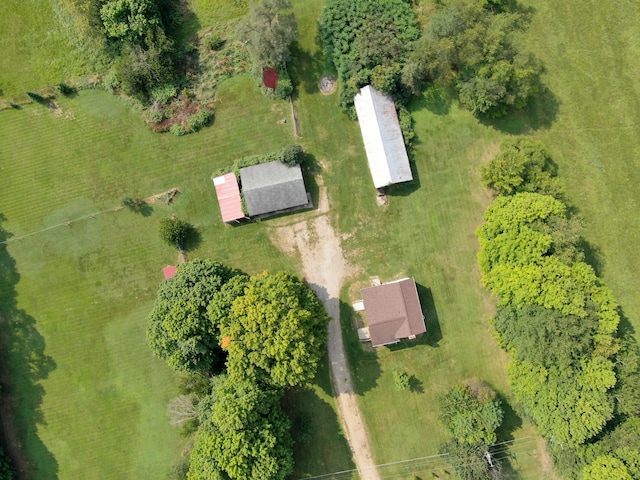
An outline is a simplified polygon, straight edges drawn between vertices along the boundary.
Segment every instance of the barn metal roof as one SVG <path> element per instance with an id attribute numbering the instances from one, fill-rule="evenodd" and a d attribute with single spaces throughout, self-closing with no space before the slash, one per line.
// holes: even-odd
<path id="1" fill-rule="evenodd" d="M 223 176 L 213 178 L 213 182 L 215 187 L 223 222 L 230 222 L 245 217 L 242 207 L 240 192 L 236 178 L 234 173 L 228 173 Z"/>
<path id="2" fill-rule="evenodd" d="M 413 179 L 407 154 L 394 103 L 390 97 L 367 85 L 354 97 L 354 101 L 370 169 L 375 188 L 380 188 L 391 184 L 409 181 Z"/>

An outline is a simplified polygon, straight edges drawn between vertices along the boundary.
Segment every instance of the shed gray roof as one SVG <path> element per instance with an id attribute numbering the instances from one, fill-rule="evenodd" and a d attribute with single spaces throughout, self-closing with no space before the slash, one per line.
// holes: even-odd
<path id="1" fill-rule="evenodd" d="M 240 177 L 246 205 L 250 216 L 274 212 L 307 204 L 308 200 L 300 166 L 289 167 L 278 161 L 274 161 L 240 169 Z"/>
<path id="2" fill-rule="evenodd" d="M 412 175 L 408 157 L 394 103 L 390 97 L 367 85 L 361 89 L 359 94 L 355 95 L 354 101 L 369 165 L 375 188 L 380 188 L 388 185 L 412 180 Z"/>

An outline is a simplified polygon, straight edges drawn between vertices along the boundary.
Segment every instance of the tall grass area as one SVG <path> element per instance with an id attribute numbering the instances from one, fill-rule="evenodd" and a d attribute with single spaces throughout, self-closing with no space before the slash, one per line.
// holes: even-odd
<path id="1" fill-rule="evenodd" d="M 24 0 L 8 0 L 3 2 L 0 13 L 0 88 L 2 95 L 0 99 L 23 97 L 26 91 L 42 89 L 56 83 L 63 82 L 78 76 L 99 73 L 95 71 L 103 53 L 90 37 L 79 35 L 78 30 L 81 22 L 60 1 Z"/>
<path id="2" fill-rule="evenodd" d="M 157 234 L 158 219 L 174 214 L 195 224 L 203 237 L 200 246 L 187 257 L 210 257 L 255 274 L 264 269 L 285 268 L 295 272 L 298 267 L 271 244 L 261 223 L 234 227 L 222 225 L 210 173 L 241 156 L 277 149 L 292 141 L 291 126 L 277 123 L 287 112 L 288 104 L 267 101 L 247 76 L 226 81 L 217 92 L 220 99 L 215 125 L 189 137 L 153 134 L 122 102 L 105 92 L 86 91 L 74 99 L 60 99 L 61 117 L 39 104 L 0 114 L 2 174 L 4 187 L 0 195 L 5 229 L 15 236 L 7 246 L 21 278 L 16 286 L 18 307 L 33 320 L 33 343 L 39 335 L 43 358 L 41 372 L 33 372 L 32 386 L 18 379 L 4 391 L 3 399 L 20 406 L 15 419 L 25 451 L 32 463 L 29 478 L 94 479 L 163 478 L 168 468 L 180 457 L 183 444 L 178 430 L 167 425 L 166 402 L 178 394 L 173 374 L 163 362 L 153 357 L 145 342 L 146 317 L 162 277 L 161 268 L 177 261 L 177 252 L 161 244 Z M 147 218 L 125 211 L 112 211 L 124 195 L 147 197 L 174 187 L 181 189 L 173 207 L 157 206 Z M 24 371 L 29 356 L 7 351 L 9 370 Z M 0 327 L 7 332 L 14 328 L 10 319 Z M 74 223 L 76 219 L 100 211 L 107 211 Z"/>

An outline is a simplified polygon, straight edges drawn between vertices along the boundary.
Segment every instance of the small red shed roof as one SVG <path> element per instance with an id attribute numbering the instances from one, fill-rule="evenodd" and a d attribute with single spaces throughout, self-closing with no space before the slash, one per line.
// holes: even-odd
<path id="1" fill-rule="evenodd" d="M 167 266 L 163 268 L 163 274 L 165 279 L 169 279 L 173 277 L 177 271 L 177 267 L 175 266 Z"/>
<path id="2" fill-rule="evenodd" d="M 263 70 L 263 80 L 264 86 L 268 88 L 275 89 L 277 85 L 278 77 L 278 73 L 274 68 L 270 67 L 264 67 Z"/>
<path id="3" fill-rule="evenodd" d="M 223 221 L 230 222 L 245 217 L 245 215 L 243 211 L 239 187 L 234 173 L 228 173 L 223 176 L 215 177 L 213 181 L 216 191 Z"/>

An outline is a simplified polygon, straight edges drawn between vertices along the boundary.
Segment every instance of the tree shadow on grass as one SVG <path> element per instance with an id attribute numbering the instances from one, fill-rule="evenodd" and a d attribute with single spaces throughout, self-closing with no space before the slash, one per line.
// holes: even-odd
<path id="1" fill-rule="evenodd" d="M 327 474 L 338 471 L 351 470 L 355 468 L 347 440 L 341 427 L 336 412 L 328 402 L 318 396 L 313 387 L 293 387 L 284 396 L 281 403 L 292 422 L 292 434 L 294 441 L 294 473 L 292 478 L 302 478 Z M 318 370 L 314 383 L 325 389 L 330 382 L 326 357 Z"/>
<path id="2" fill-rule="evenodd" d="M 46 424 L 41 409 L 42 400 L 45 392 L 40 382 L 48 377 L 49 373 L 55 369 L 56 365 L 52 357 L 45 354 L 45 340 L 36 327 L 36 320 L 17 306 L 17 294 L 15 287 L 20 278 L 14 259 L 9 255 L 6 244 L 0 243 L 0 336 L 1 358 L 0 381 L 2 385 L 1 408 L 3 441 L 10 457 L 18 471 L 18 479 L 57 479 L 58 469 L 57 461 L 38 435 L 38 425 Z M 10 234 L 2 229 L 1 223 L 6 219 L 0 214 L 0 242 L 8 241 Z"/>
<path id="3" fill-rule="evenodd" d="M 547 86 L 539 82 L 537 86 L 538 92 L 534 94 L 525 108 L 519 110 L 513 109 L 506 116 L 495 119 L 489 118 L 480 118 L 481 123 L 506 133 L 517 135 L 529 134 L 540 129 L 546 129 L 552 126 L 556 119 L 559 111 L 560 105 L 558 99 Z"/>
<path id="4" fill-rule="evenodd" d="M 320 81 L 325 76 L 331 76 L 336 77 L 335 69 L 329 64 L 322 48 L 318 48 L 314 53 L 301 49 L 298 43 L 293 43 L 291 51 L 292 57 L 292 61 L 288 63 L 288 70 L 293 83 L 298 89 L 302 89 L 307 94 L 320 93 Z M 294 92 L 294 101 L 297 95 Z"/>
<path id="5" fill-rule="evenodd" d="M 411 112 L 419 111 L 425 109 L 434 114 L 439 115 L 447 115 L 450 111 L 452 103 L 455 98 L 454 91 L 443 86 L 431 84 L 426 87 L 419 96 L 413 98 L 409 104 L 408 107 Z"/>
<path id="6" fill-rule="evenodd" d="M 352 320 L 353 309 L 351 305 L 341 301 L 340 304 L 340 312 L 343 342 L 349 364 L 356 394 L 361 395 L 376 387 L 382 372 L 376 352 L 369 349 L 371 343 L 360 343 L 358 336 L 357 329 Z"/>
<path id="7" fill-rule="evenodd" d="M 197 249 L 201 245 L 202 241 L 202 235 L 198 229 L 194 227 L 192 227 L 189 232 L 188 236 L 185 239 L 182 245 L 182 250 L 185 252 L 191 252 Z"/>

